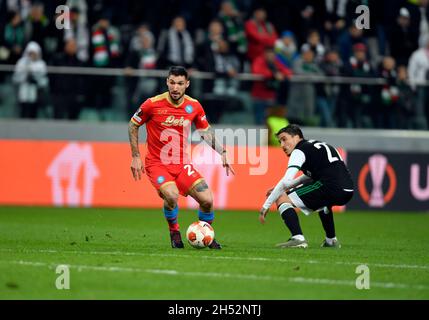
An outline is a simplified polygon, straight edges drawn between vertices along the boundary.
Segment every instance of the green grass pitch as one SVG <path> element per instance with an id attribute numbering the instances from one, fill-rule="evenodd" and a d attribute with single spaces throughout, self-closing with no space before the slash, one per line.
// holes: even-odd
<path id="1" fill-rule="evenodd" d="M 303 230 L 309 242 L 308 249 L 278 249 L 273 246 L 288 239 L 289 235 L 279 215 L 271 211 L 266 225 L 259 225 L 256 212 L 218 211 L 214 225 L 216 237 L 223 246 L 223 251 L 193 249 L 186 242 L 184 251 L 170 248 L 168 229 L 161 210 L 133 209 L 34 208 L 0 207 L 0 299 L 256 299 L 429 299 L 429 214 L 414 213 L 347 212 L 335 215 L 337 234 L 342 244 L 342 249 L 319 248 L 324 236 L 318 215 L 300 216 Z M 57 278 L 56 267 L 62 264 L 68 265 L 70 272 L 70 290 L 58 290 L 55 285 Z M 370 289 L 358 290 L 355 285 L 357 277 L 356 268 L 365 263 L 369 269 Z M 179 219 L 183 235 L 188 225 L 197 219 L 196 211 L 180 210 Z"/>

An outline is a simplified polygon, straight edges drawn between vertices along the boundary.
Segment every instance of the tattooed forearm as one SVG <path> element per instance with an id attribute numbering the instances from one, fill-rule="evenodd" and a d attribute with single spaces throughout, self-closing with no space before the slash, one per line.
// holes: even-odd
<path id="1" fill-rule="evenodd" d="M 128 131 L 129 139 L 132 155 L 132 157 L 136 157 L 140 156 L 140 154 L 138 146 L 138 135 L 139 127 L 132 122 L 130 120 L 128 127 Z"/>
<path id="2" fill-rule="evenodd" d="M 224 150 L 224 147 L 219 143 L 215 136 L 213 129 L 209 128 L 207 131 L 201 132 L 201 136 L 204 141 L 209 145 L 217 152 L 221 155 Z"/>

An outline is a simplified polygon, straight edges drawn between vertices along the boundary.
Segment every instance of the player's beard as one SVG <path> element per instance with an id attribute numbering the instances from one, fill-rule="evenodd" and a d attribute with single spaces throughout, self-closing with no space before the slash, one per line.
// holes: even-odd
<path id="1" fill-rule="evenodd" d="M 169 95 L 171 99 L 173 102 L 177 103 L 182 99 L 185 94 L 185 93 L 180 94 L 180 96 L 176 99 L 173 97 L 171 92 L 169 90 Z"/>

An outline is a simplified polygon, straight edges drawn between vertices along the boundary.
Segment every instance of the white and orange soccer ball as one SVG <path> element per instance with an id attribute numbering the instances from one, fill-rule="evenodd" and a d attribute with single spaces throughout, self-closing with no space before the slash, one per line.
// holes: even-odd
<path id="1" fill-rule="evenodd" d="M 196 248 L 200 249 L 209 246 L 212 242 L 215 236 L 214 230 L 212 226 L 208 223 L 203 221 L 199 221 L 191 224 L 188 228 L 186 233 L 186 237 L 190 245 Z"/>

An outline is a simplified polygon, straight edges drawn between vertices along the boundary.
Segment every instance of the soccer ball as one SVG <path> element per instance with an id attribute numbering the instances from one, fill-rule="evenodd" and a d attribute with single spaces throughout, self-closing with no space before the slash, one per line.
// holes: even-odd
<path id="1" fill-rule="evenodd" d="M 198 221 L 191 224 L 188 228 L 186 233 L 186 237 L 190 245 L 194 247 L 199 249 L 204 248 L 210 245 L 215 237 L 214 230 L 210 224 L 206 222 L 202 221 Z"/>

